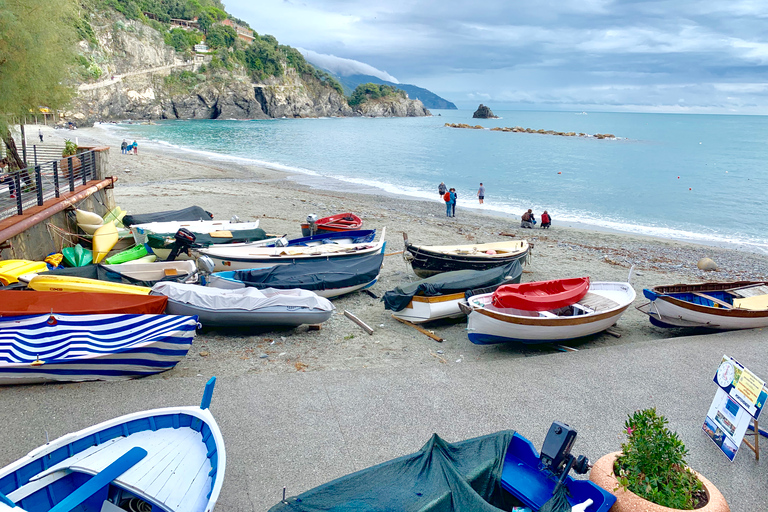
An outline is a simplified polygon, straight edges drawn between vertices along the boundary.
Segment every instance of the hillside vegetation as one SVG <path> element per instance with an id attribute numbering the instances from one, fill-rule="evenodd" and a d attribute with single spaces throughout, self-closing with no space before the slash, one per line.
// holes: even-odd
<path id="1" fill-rule="evenodd" d="M 355 107 L 371 100 L 388 97 L 407 97 L 405 92 L 393 86 L 376 84 L 371 82 L 358 85 L 348 100 L 350 106 Z"/>

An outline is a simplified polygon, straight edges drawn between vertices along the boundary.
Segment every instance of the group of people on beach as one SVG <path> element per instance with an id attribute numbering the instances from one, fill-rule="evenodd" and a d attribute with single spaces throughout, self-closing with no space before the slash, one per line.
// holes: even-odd
<path id="1" fill-rule="evenodd" d="M 455 188 L 448 189 L 444 182 L 441 182 L 438 187 L 438 193 L 445 202 L 446 204 L 446 216 L 451 217 L 455 217 L 455 209 L 458 195 Z M 480 185 L 477 194 L 479 200 L 479 204 L 484 204 L 485 188 L 482 182 Z"/>
<path id="2" fill-rule="evenodd" d="M 521 217 L 521 228 L 527 228 L 532 229 L 537 222 L 531 208 L 526 211 L 528 212 L 524 212 Z M 551 225 L 551 217 L 545 209 L 541 216 L 541 229 L 548 229 Z"/>
<path id="3" fill-rule="evenodd" d="M 138 146 L 137 142 L 135 139 L 132 144 L 128 144 L 126 140 L 124 139 L 121 144 L 121 150 L 122 154 L 130 154 L 131 150 L 133 150 L 133 154 L 137 156 Z"/>

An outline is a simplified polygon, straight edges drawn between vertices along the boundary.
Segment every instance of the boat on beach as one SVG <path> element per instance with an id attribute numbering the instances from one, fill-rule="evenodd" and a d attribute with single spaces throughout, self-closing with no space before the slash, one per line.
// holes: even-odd
<path id="1" fill-rule="evenodd" d="M 328 320 L 336 309 L 329 300 L 310 291 L 297 289 L 286 290 L 246 288 L 238 289 L 221 289 L 189 284 L 163 282 L 155 285 L 152 289 L 152 295 L 163 295 L 168 297 L 166 313 L 170 315 L 196 315 L 204 327 L 278 326 L 287 326 L 294 327 L 304 324 L 319 324 Z"/>
<path id="2" fill-rule="evenodd" d="M 758 281 L 738 281 L 713 283 L 662 285 L 643 290 L 643 294 L 650 301 L 636 308 L 648 315 L 652 324 L 661 327 L 700 327 L 719 330 L 730 330 L 768 327 L 768 282 Z"/>
<path id="3" fill-rule="evenodd" d="M 466 245 L 421 246 L 411 244 L 405 232 L 403 235 L 405 248 L 403 255 L 404 259 L 409 263 L 417 276 L 424 278 L 443 272 L 459 270 L 482 270 L 505 265 L 510 262 L 520 260 L 521 264 L 529 254 L 530 247 L 526 240 L 522 240 Z"/>
<path id="4" fill-rule="evenodd" d="M 219 232 L 232 231 L 254 230 L 259 228 L 260 221 L 258 220 L 251 222 L 240 222 L 205 220 L 198 220 L 194 221 L 175 221 L 155 222 L 131 225 L 131 231 L 137 244 L 141 244 L 146 243 L 148 234 L 154 234 L 172 238 L 177 231 L 182 228 L 186 229 L 195 234 L 207 234 Z"/>
<path id="5" fill-rule="evenodd" d="M 172 222 L 181 221 L 186 222 L 203 220 L 207 221 L 212 219 L 213 215 L 197 205 L 179 210 L 158 212 L 153 213 L 132 215 L 128 214 L 123 217 L 122 222 L 125 227 L 131 227 L 135 225 L 152 223 L 157 222 Z"/>
<path id="6" fill-rule="evenodd" d="M 10 317 L 30 315 L 51 314 L 163 314 L 165 310 L 167 301 L 164 297 L 159 297 L 144 295 L 78 292 L 62 292 L 52 293 L 44 291 L 24 290 L 0 290 L 0 317 Z"/>
<path id="7" fill-rule="evenodd" d="M 522 264 L 518 261 L 513 261 L 503 266 L 480 271 L 472 270 L 463 270 L 441 273 L 428 278 L 399 286 L 385 293 L 381 300 L 385 303 L 385 309 L 392 310 L 395 317 L 417 324 L 447 318 L 458 318 L 466 315 L 458 305 L 469 296 L 480 293 L 488 293 L 505 284 L 519 283 L 522 276 Z"/>
<path id="8" fill-rule="evenodd" d="M 27 455 L 0 469 L 0 511 L 17 512 L 113 512 L 136 511 L 178 512 L 212 512 L 218 500 L 225 474 L 226 452 L 222 434 L 209 409 L 215 382 L 214 376 L 207 382 L 200 406 L 179 406 L 142 411 L 118 417 L 63 436 L 33 450 Z"/>
<path id="9" fill-rule="evenodd" d="M 197 318 L 193 316 L 174 316 L 159 314 L 122 314 L 70 315 L 50 313 L 39 315 L 0 318 L 0 385 L 15 384 L 29 384 L 56 381 L 116 380 L 140 377 L 169 370 L 186 356 L 196 332 Z"/>
<path id="10" fill-rule="evenodd" d="M 376 230 L 358 230 L 326 233 L 287 240 L 287 246 L 291 247 L 296 246 L 307 246 L 320 245 L 329 243 L 340 244 L 351 244 L 368 243 L 374 241 Z M 273 246 L 277 244 L 264 245 L 267 246 Z"/>
<path id="11" fill-rule="evenodd" d="M 371 242 L 359 244 L 322 244 L 313 246 L 277 247 L 266 247 L 250 244 L 213 246 L 206 248 L 194 249 L 193 254 L 197 257 L 204 255 L 210 257 L 214 264 L 213 271 L 244 270 L 260 267 L 295 263 L 300 261 L 342 258 L 375 254 L 384 250 L 386 231 L 386 227 L 382 232 L 380 242 Z"/>
<path id="12" fill-rule="evenodd" d="M 297 288 L 311 291 L 322 297 L 333 298 L 372 286 L 378 279 L 384 257 L 383 251 L 374 254 L 340 259 L 325 259 L 301 261 L 286 265 L 278 265 L 252 269 L 217 272 L 204 277 L 206 285 L 216 288 L 237 289 L 252 287 L 259 289 L 271 288 L 284 290 Z"/>
<path id="13" fill-rule="evenodd" d="M 493 293 L 471 296 L 461 307 L 468 313 L 468 338 L 475 344 L 517 343 L 526 344 L 538 344 L 580 338 L 606 330 L 616 323 L 636 297 L 635 291 L 628 282 L 590 282 L 587 293 L 571 304 L 551 310 L 518 309 L 511 307 L 504 307 L 497 297 L 505 295 L 504 286 L 526 286 L 524 285 L 504 285 Z"/>
<path id="14" fill-rule="evenodd" d="M 125 294 L 148 295 L 151 290 L 150 288 L 136 285 L 65 275 L 50 275 L 46 273 L 32 277 L 27 284 L 27 288 L 42 292 L 95 292 L 117 294 Z"/>
<path id="15" fill-rule="evenodd" d="M 45 273 L 51 277 L 82 278 L 101 281 L 105 283 L 120 283 L 146 287 L 150 287 L 157 282 L 164 281 L 193 282 L 197 280 L 197 268 L 194 261 L 187 260 L 183 261 L 143 262 L 134 260 L 127 263 L 112 265 L 100 264 L 57 269 Z M 29 283 L 37 274 L 32 273 L 19 276 L 21 282 Z"/>
<path id="16" fill-rule="evenodd" d="M 575 457 L 570 453 L 577 433 L 565 423 L 555 422 L 551 427 L 539 454 L 530 441 L 519 433 L 507 430 L 449 444 L 436 434 L 418 451 L 341 477 L 298 495 L 284 499 L 271 508 L 269 512 L 364 511 L 464 512 L 469 511 L 500 512 L 522 507 L 539 510 L 555 496 L 567 504 L 567 510 L 576 505 L 588 502 L 588 512 L 607 512 L 616 501 L 616 497 L 588 480 L 576 479 L 568 474 L 572 471 L 583 474 L 588 471 L 589 460 L 583 456 Z"/>
<path id="17" fill-rule="evenodd" d="M 0 262 L 0 285 L 5 286 L 18 282 L 18 278 L 23 275 L 31 273 L 37 273 L 48 272 L 48 265 L 43 261 L 17 260 L 4 260 Z"/>
<path id="18" fill-rule="evenodd" d="M 319 234 L 358 230 L 362 228 L 362 219 L 354 214 L 347 212 L 345 213 L 335 214 L 324 218 L 316 219 L 311 215 L 307 217 L 308 222 L 301 224 L 302 233 L 304 237 Z"/>

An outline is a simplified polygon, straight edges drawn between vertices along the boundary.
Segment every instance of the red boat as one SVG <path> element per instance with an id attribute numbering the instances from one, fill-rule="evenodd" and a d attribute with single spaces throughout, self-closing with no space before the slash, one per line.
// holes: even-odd
<path id="1" fill-rule="evenodd" d="M 362 229 L 362 219 L 351 213 L 342 213 L 319 219 L 315 221 L 316 231 L 312 233 L 312 225 L 309 223 L 302 223 L 301 226 L 303 236 L 310 236 L 314 234 L 319 234 L 339 232 Z"/>
<path id="2" fill-rule="evenodd" d="M 526 311 L 545 311 L 558 309 L 575 303 L 585 296 L 589 289 L 590 283 L 589 277 L 575 278 L 505 285 L 498 288 L 493 294 L 492 303 L 496 308 L 508 308 Z"/>
<path id="3" fill-rule="evenodd" d="M 164 313 L 167 303 L 167 296 L 161 296 L 80 292 L 58 292 L 15 290 L 1 290 L 0 295 L 0 317 L 33 315 L 50 313 L 69 314 L 160 314 Z"/>

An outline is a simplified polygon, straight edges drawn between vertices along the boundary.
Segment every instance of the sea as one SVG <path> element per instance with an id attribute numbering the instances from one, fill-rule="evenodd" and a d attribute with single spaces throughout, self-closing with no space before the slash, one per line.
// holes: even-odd
<path id="1" fill-rule="evenodd" d="M 768 255 L 768 215 L 764 215 L 768 191 L 768 116 L 536 111 L 494 111 L 498 119 L 472 119 L 472 110 L 435 110 L 430 118 L 326 118 L 308 119 L 160 121 L 149 125 L 123 123 L 99 125 L 119 139 L 137 140 L 140 148 L 152 145 L 168 151 L 191 152 L 213 159 L 260 165 L 291 172 L 311 186 L 367 193 L 384 193 L 435 201 L 441 207 L 437 191 L 440 181 L 458 191 L 457 215 L 466 207 L 516 219 L 530 207 L 538 217 L 547 209 L 555 227 L 561 223 L 734 248 Z M 490 131 L 495 127 L 516 127 L 614 136 L 604 138 Z M 485 205 L 479 205 L 476 194 L 481 181 L 486 188 Z M 464 123 L 484 129 L 446 128 L 445 123 Z"/>

